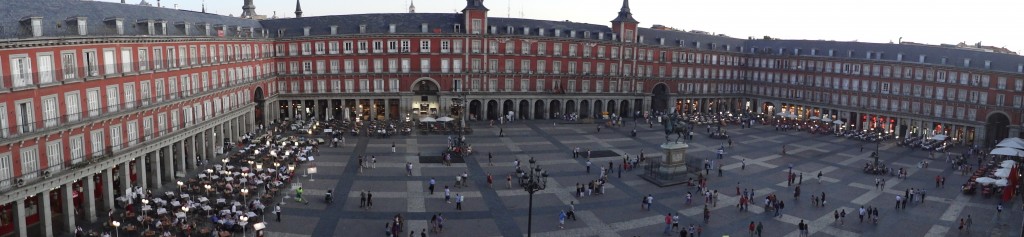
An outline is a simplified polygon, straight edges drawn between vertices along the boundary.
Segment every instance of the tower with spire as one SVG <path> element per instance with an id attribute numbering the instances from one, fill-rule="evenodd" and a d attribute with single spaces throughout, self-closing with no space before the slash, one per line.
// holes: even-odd
<path id="1" fill-rule="evenodd" d="M 467 0 L 467 5 L 462 11 L 464 19 L 463 25 L 466 33 L 473 34 L 486 34 L 487 18 L 488 9 L 483 5 L 483 0 Z"/>
<path id="2" fill-rule="evenodd" d="M 255 11 L 255 7 L 253 3 L 253 0 L 244 0 L 244 4 L 242 8 L 243 12 L 240 17 L 243 18 L 248 18 L 250 19 L 256 17 L 257 15 Z"/>
<path id="3" fill-rule="evenodd" d="M 414 2 L 411 0 L 410 0 L 409 11 L 408 13 L 415 13 L 415 9 Z"/>
<path id="4" fill-rule="evenodd" d="M 611 21 L 612 25 L 613 32 L 615 32 L 619 35 L 620 41 L 625 42 L 632 42 L 636 40 L 636 35 L 637 29 L 639 22 L 633 18 L 632 14 L 629 7 L 629 0 L 623 0 L 623 4 L 617 17 Z"/>
<path id="5" fill-rule="evenodd" d="M 301 9 L 300 0 L 296 0 L 296 4 L 295 17 L 298 18 L 302 17 L 302 15 L 303 11 Z"/>

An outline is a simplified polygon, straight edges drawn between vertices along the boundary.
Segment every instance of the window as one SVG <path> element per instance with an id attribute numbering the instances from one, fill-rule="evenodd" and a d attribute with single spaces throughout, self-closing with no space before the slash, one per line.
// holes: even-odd
<path id="1" fill-rule="evenodd" d="M 70 157 L 72 164 L 76 164 L 84 160 L 85 156 L 84 143 L 84 137 L 81 135 L 80 135 L 69 138 Z"/>
<path id="2" fill-rule="evenodd" d="M 429 58 L 421 58 L 420 63 L 421 72 L 425 73 L 429 73 L 430 71 L 430 62 Z"/>
<path id="3" fill-rule="evenodd" d="M 372 52 L 375 53 L 382 53 L 384 52 L 383 47 L 383 41 L 373 41 L 372 44 Z"/>
<path id="4" fill-rule="evenodd" d="M 529 84 L 529 79 L 521 79 L 520 82 L 520 91 L 522 92 L 526 92 L 529 90 L 530 82 Z"/>
<path id="5" fill-rule="evenodd" d="M 88 76 L 99 76 L 99 71 L 97 64 L 98 63 L 97 59 L 97 55 L 95 51 L 84 51 L 85 56 L 84 58 L 86 62 L 85 61 L 86 72 Z"/>
<path id="6" fill-rule="evenodd" d="M 38 174 L 40 164 L 38 154 L 38 150 L 34 147 L 30 147 L 26 148 L 22 148 L 20 155 L 22 166 L 21 172 L 22 174 L 22 178 L 26 180 L 35 178 Z"/>
<path id="7" fill-rule="evenodd" d="M 422 53 L 430 53 L 430 41 L 428 40 L 422 40 L 420 41 L 420 45 L 419 52 Z"/>
<path id="8" fill-rule="evenodd" d="M 320 55 L 325 54 L 325 43 L 323 42 L 316 42 L 315 45 L 315 54 Z"/>
<path id="9" fill-rule="evenodd" d="M 132 145 L 136 144 L 138 137 L 138 122 L 134 120 L 132 121 L 127 122 L 127 133 L 128 145 Z"/>
<path id="10" fill-rule="evenodd" d="M 389 82 L 389 87 L 388 91 L 391 92 L 399 92 L 400 90 L 400 86 L 399 79 L 390 79 Z"/>
<path id="11" fill-rule="evenodd" d="M 91 132 L 90 137 L 90 141 L 92 153 L 93 156 L 101 156 L 104 152 L 105 148 L 104 143 L 104 130 L 100 129 L 99 130 L 95 130 Z"/>
<path id="12" fill-rule="evenodd" d="M 368 42 L 366 41 L 358 41 L 357 44 L 358 48 L 357 49 L 359 54 L 364 54 L 368 52 Z"/>
<path id="13" fill-rule="evenodd" d="M 117 85 L 107 86 L 106 96 L 107 94 L 107 108 L 108 106 L 107 112 L 115 112 L 118 110 L 120 98 L 119 93 L 118 87 Z"/>
<path id="14" fill-rule="evenodd" d="M 408 40 L 404 40 L 400 41 L 400 52 L 405 53 L 411 52 L 410 51 L 410 41 Z"/>
<path id="15" fill-rule="evenodd" d="M 338 54 L 339 52 L 339 43 L 336 41 L 332 41 L 328 43 L 328 49 L 330 54 Z"/>
<path id="16" fill-rule="evenodd" d="M 124 100 L 126 104 L 126 107 L 130 108 L 134 107 L 135 101 L 136 103 L 135 96 L 135 87 L 134 83 L 127 83 L 123 85 L 124 96 Z"/>
<path id="17" fill-rule="evenodd" d="M 143 121 L 143 131 L 144 137 L 143 141 L 151 139 L 154 132 L 153 131 L 153 118 L 154 117 L 150 116 L 149 117 L 145 117 Z"/>
<path id="18" fill-rule="evenodd" d="M 143 48 L 139 48 L 137 51 L 138 56 L 139 60 L 139 69 L 140 71 L 144 71 L 149 70 L 149 64 L 148 49 Z M 205 53 L 205 49 L 203 52 Z M 205 57 L 204 60 L 205 62 Z"/>
<path id="19" fill-rule="evenodd" d="M 410 59 L 406 58 L 402 58 L 404 59 L 401 59 L 401 70 L 403 73 L 407 73 L 411 71 L 410 70 L 411 64 Z"/>
<path id="20" fill-rule="evenodd" d="M 13 87 L 15 88 L 33 85 L 32 73 L 31 70 L 30 60 L 27 56 L 21 55 L 16 56 L 11 56 L 10 63 L 12 82 Z"/>
<path id="21" fill-rule="evenodd" d="M 12 163 L 12 157 L 9 152 L 5 154 L 0 154 L 0 187 L 7 187 L 11 185 L 11 181 L 14 177 L 14 171 Z"/>
<path id="22" fill-rule="evenodd" d="M 344 41 L 343 44 L 343 53 L 348 54 L 354 53 L 353 52 L 353 42 L 351 41 Z"/>
<path id="23" fill-rule="evenodd" d="M 77 121 L 80 117 L 81 110 L 78 92 L 70 92 L 65 94 L 65 101 L 67 117 L 67 121 L 72 122 Z"/>
<path id="24" fill-rule="evenodd" d="M 132 50 L 129 48 L 122 48 L 121 51 L 121 64 L 122 72 L 131 72 L 133 68 L 133 65 L 131 60 L 133 59 L 132 54 Z"/>
<path id="25" fill-rule="evenodd" d="M 53 127 L 57 125 L 59 121 L 58 101 L 56 96 L 51 96 L 49 97 L 44 97 L 42 100 L 42 109 L 44 125 L 46 127 Z"/>
<path id="26" fill-rule="evenodd" d="M 370 92 L 369 87 L 369 80 L 367 79 L 360 79 L 360 92 Z"/>
<path id="27" fill-rule="evenodd" d="M 6 136 L 10 135 L 10 133 L 8 121 L 7 106 L 6 102 L 0 102 L 0 138 L 6 137 Z"/>
<path id="28" fill-rule="evenodd" d="M 453 49 L 453 53 L 462 53 L 463 51 L 463 45 L 462 40 L 454 40 L 452 41 Z"/>
<path id="29" fill-rule="evenodd" d="M 34 112 L 35 109 L 30 100 L 25 102 L 20 102 L 16 103 L 16 114 L 18 129 L 19 133 L 27 133 L 33 131 L 35 127 Z"/>
<path id="30" fill-rule="evenodd" d="M 37 57 L 37 61 L 36 63 L 38 68 L 39 82 L 41 84 L 46 84 L 54 82 L 54 68 L 53 55 L 49 53 L 39 54 Z"/>

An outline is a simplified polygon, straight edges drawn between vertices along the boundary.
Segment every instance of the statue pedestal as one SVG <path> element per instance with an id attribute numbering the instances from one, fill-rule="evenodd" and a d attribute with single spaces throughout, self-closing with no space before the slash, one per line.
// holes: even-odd
<path id="1" fill-rule="evenodd" d="M 688 167 L 686 164 L 686 154 L 687 144 L 678 142 L 667 142 L 660 146 L 663 152 L 661 159 L 654 159 L 648 160 L 644 168 L 644 174 L 640 176 L 646 180 L 661 187 L 683 184 L 689 180 L 689 176 L 687 176 Z"/>

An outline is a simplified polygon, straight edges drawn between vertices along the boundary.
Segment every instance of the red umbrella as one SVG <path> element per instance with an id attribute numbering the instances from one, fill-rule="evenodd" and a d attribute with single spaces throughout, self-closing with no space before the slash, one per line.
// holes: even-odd
<path id="1" fill-rule="evenodd" d="M 1013 167 L 1008 178 L 1009 182 L 1007 186 L 1003 188 L 1003 193 L 1002 198 L 1003 202 L 1009 202 L 1012 197 L 1017 181 L 1017 167 Z"/>

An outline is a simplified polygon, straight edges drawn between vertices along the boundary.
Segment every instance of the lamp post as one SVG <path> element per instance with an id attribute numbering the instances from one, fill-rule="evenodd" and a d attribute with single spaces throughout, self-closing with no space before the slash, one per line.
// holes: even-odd
<path id="1" fill-rule="evenodd" d="M 143 204 L 145 206 L 149 204 L 149 200 L 147 199 L 142 199 L 141 201 Z M 146 215 L 144 206 L 143 208 L 139 208 L 143 211 L 143 215 Z"/>
<path id="2" fill-rule="evenodd" d="M 222 164 L 226 166 L 226 163 L 230 160 L 227 158 L 223 158 L 222 160 Z"/>
<path id="3" fill-rule="evenodd" d="M 876 143 L 876 150 L 874 153 L 874 158 L 875 166 L 878 167 L 879 165 L 879 158 L 880 154 L 879 152 L 879 148 L 882 138 L 882 133 L 881 135 L 882 130 L 881 128 L 876 126 L 875 129 L 876 134 L 875 135 L 877 136 Z"/>
<path id="4" fill-rule="evenodd" d="M 526 180 L 523 185 L 525 191 L 529 193 L 528 225 L 528 237 L 532 235 L 532 211 L 533 197 L 536 192 L 543 190 L 546 188 L 548 174 L 543 170 L 538 165 L 533 157 L 529 161 L 530 171 L 528 175 Z"/>
<path id="5" fill-rule="evenodd" d="M 245 215 L 243 215 L 239 217 L 240 223 L 242 227 L 243 237 L 247 235 L 246 234 L 245 232 L 247 227 L 247 222 L 249 218 Z"/>
<path id="6" fill-rule="evenodd" d="M 178 185 L 179 189 L 179 194 L 182 193 L 182 186 L 185 184 L 180 180 L 175 183 Z"/>
<path id="7" fill-rule="evenodd" d="M 247 195 L 249 191 L 247 188 L 242 188 L 240 191 L 240 192 L 243 197 L 243 204 L 248 205 L 247 200 Z"/>
<path id="8" fill-rule="evenodd" d="M 212 188 L 213 187 L 209 184 L 205 184 L 204 187 L 206 190 L 207 196 L 209 196 L 210 191 Z"/>
<path id="9" fill-rule="evenodd" d="M 187 205 L 183 205 L 181 209 L 185 215 L 185 221 L 189 220 L 188 219 L 188 213 L 190 209 Z"/>
<path id="10" fill-rule="evenodd" d="M 114 226 L 115 230 L 115 236 L 117 236 L 119 237 L 119 227 L 121 224 L 120 222 L 116 221 L 112 221 L 112 225 Z"/>

